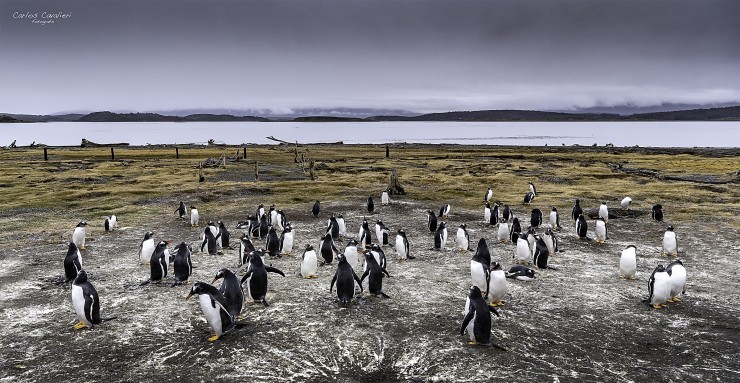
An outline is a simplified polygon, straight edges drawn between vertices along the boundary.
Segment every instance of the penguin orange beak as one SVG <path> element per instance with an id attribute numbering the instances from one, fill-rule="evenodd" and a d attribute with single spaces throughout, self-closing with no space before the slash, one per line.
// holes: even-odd
<path id="1" fill-rule="evenodd" d="M 193 294 L 192 291 L 186 296 L 186 298 L 184 299 L 189 300 Z"/>
<path id="2" fill-rule="evenodd" d="M 212 284 L 213 284 L 220 278 L 216 277 L 215 277 L 211 283 Z"/>

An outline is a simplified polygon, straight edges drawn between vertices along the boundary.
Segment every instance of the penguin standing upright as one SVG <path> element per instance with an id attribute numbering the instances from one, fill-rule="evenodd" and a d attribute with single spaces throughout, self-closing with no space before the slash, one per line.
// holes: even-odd
<path id="1" fill-rule="evenodd" d="M 528 264 L 531 256 L 530 248 L 526 233 L 520 233 L 517 240 L 516 244 L 516 248 L 514 257 L 517 264 Z"/>
<path id="2" fill-rule="evenodd" d="M 72 242 L 76 245 L 78 249 L 83 250 L 85 249 L 85 244 L 86 230 L 87 222 L 81 220 L 76 226 L 73 232 L 72 237 Z"/>
<path id="3" fill-rule="evenodd" d="M 368 213 L 371 214 L 373 214 L 374 210 L 374 203 L 372 197 L 373 196 L 369 196 L 367 200 L 367 205 L 366 205 Z"/>
<path id="4" fill-rule="evenodd" d="M 224 279 L 219 289 L 219 291 L 223 296 L 225 300 L 227 310 L 232 318 L 236 319 L 240 314 L 242 309 L 244 297 L 241 283 L 238 277 L 231 271 L 227 268 L 222 268 L 216 274 L 211 284 L 215 283 L 218 279 Z"/>
<path id="5" fill-rule="evenodd" d="M 487 304 L 481 295 L 481 290 L 476 286 L 472 286 L 469 292 L 468 298 L 465 305 L 464 316 L 461 327 L 460 334 L 464 336 L 466 329 L 470 338 L 469 345 L 481 344 L 489 344 L 491 333 L 491 312 L 499 316 L 495 308 Z M 499 348 L 502 347 L 495 345 Z"/>
<path id="6" fill-rule="evenodd" d="M 662 222 L 664 217 L 663 213 L 663 209 L 661 204 L 657 204 L 652 207 L 652 210 L 651 215 L 653 220 L 660 222 Z"/>
<path id="7" fill-rule="evenodd" d="M 82 270 L 82 258 L 80 253 L 77 247 L 73 242 L 68 243 L 68 250 L 63 262 L 65 274 L 65 283 L 74 280 L 77 276 L 79 271 Z"/>
<path id="8" fill-rule="evenodd" d="M 212 232 L 210 227 L 206 227 L 204 232 L 204 236 L 200 251 L 203 252 L 203 248 L 207 246 L 207 250 L 209 255 L 217 255 L 217 238 Z"/>
<path id="9" fill-rule="evenodd" d="M 139 252 L 139 263 L 146 264 L 150 263 L 151 257 L 154 252 L 156 245 L 153 238 L 153 232 L 147 231 L 145 234 L 143 239 L 140 245 Z"/>
<path id="10" fill-rule="evenodd" d="M 383 239 L 384 230 L 386 229 L 385 226 L 381 220 L 377 220 L 375 226 L 375 232 L 377 240 L 380 245 L 384 245 L 388 243 L 387 239 L 387 235 L 384 243 L 383 241 L 384 237 Z"/>
<path id="11" fill-rule="evenodd" d="M 366 219 L 364 219 L 361 227 L 359 232 L 360 244 L 365 247 L 369 247 L 372 242 L 372 238 L 371 233 L 369 229 L 369 225 Z"/>
<path id="12" fill-rule="evenodd" d="M 180 201 L 179 206 L 174 212 L 174 214 L 178 214 L 179 215 L 179 219 L 183 219 L 185 217 L 186 211 L 186 206 L 184 202 L 182 201 Z"/>
<path id="13" fill-rule="evenodd" d="M 437 217 L 441 218 L 444 217 L 448 217 L 448 216 L 450 212 L 451 208 L 450 204 L 444 204 L 440 209 L 439 216 Z"/>
<path id="14" fill-rule="evenodd" d="M 552 229 L 548 228 L 545 232 L 542 238 L 548 249 L 550 257 L 556 254 L 555 253 L 559 251 L 558 248 L 558 239 Z"/>
<path id="15" fill-rule="evenodd" d="M 594 231 L 595 235 L 595 241 L 598 243 L 604 243 L 608 236 L 608 229 L 605 221 L 603 217 L 599 216 L 596 222 Z"/>
<path id="16" fill-rule="evenodd" d="M 117 224 L 117 219 L 116 215 L 111 215 L 105 219 L 104 225 L 105 231 L 113 231 L 115 228 Z"/>
<path id="17" fill-rule="evenodd" d="M 213 234 L 216 239 L 217 248 L 218 247 L 222 247 L 221 237 L 220 234 L 220 230 L 216 223 L 215 223 L 211 220 L 210 219 L 207 223 L 206 227 L 210 229 L 211 233 Z M 204 237 L 205 239 L 205 235 L 204 233 Z"/>
<path id="18" fill-rule="evenodd" d="M 331 264 L 333 260 L 335 252 L 337 253 L 339 252 L 335 245 L 331 235 L 327 234 L 321 237 L 320 246 L 319 245 L 320 252 L 325 264 Z"/>
<path id="19" fill-rule="evenodd" d="M 531 211 L 531 218 L 530 223 L 531 221 L 531 227 L 535 228 L 540 226 L 542 224 L 543 218 L 543 214 L 541 210 L 536 208 Z"/>
<path id="20" fill-rule="evenodd" d="M 684 294 L 686 279 L 686 271 L 681 260 L 675 260 L 666 267 L 666 271 L 669 276 L 670 287 L 670 291 L 667 302 L 677 302 L 682 300 L 677 296 L 680 294 Z"/>
<path id="21" fill-rule="evenodd" d="M 511 241 L 513 244 L 517 244 L 517 242 L 522 230 L 518 218 L 514 217 L 516 218 L 513 218 L 511 227 L 510 231 L 510 235 Z"/>
<path id="22" fill-rule="evenodd" d="M 495 201 L 494 205 L 491 210 L 490 215 L 488 222 L 491 225 L 496 225 L 499 221 L 499 203 Z"/>
<path id="23" fill-rule="evenodd" d="M 271 266 L 264 265 L 261 252 L 255 251 L 250 253 L 248 258 L 249 268 L 246 274 L 242 277 L 241 281 L 242 285 L 246 281 L 248 281 L 248 293 L 255 302 L 259 301 L 265 306 L 269 306 L 266 300 L 267 286 L 268 281 L 267 276 L 267 272 L 271 272 L 279 274 L 285 277 L 284 273 L 278 269 Z"/>
<path id="24" fill-rule="evenodd" d="M 199 223 L 199 218 L 200 218 L 198 210 L 195 206 L 191 206 L 191 211 L 190 220 L 191 226 L 197 226 Z"/>
<path id="25" fill-rule="evenodd" d="M 509 204 L 505 204 L 503 205 L 503 209 L 502 216 L 503 220 L 508 222 L 509 220 L 514 219 L 514 215 L 513 210 L 507 205 Z"/>
<path id="26" fill-rule="evenodd" d="M 599 208 L 598 214 L 601 219 L 602 217 L 606 225 L 607 222 L 608 224 L 609 216 L 608 207 L 606 203 L 607 202 L 602 202 Z"/>
<path id="27" fill-rule="evenodd" d="M 267 216 L 263 214 L 263 215 L 259 220 L 259 227 L 258 232 L 259 238 L 263 240 L 266 239 L 266 238 L 269 233 L 270 226 L 267 221 Z"/>
<path id="28" fill-rule="evenodd" d="M 437 220 L 435 213 L 431 210 L 427 210 L 427 216 L 428 220 L 427 225 L 428 230 L 432 233 L 435 233 L 438 225 Z"/>
<path id="29" fill-rule="evenodd" d="M 556 207 L 553 206 L 549 216 L 550 223 L 552 230 L 556 230 L 560 228 L 561 228 L 560 222 L 559 219 L 559 215 Z"/>
<path id="30" fill-rule="evenodd" d="M 381 204 L 384 205 L 389 205 L 390 202 L 389 195 L 388 191 L 386 190 L 387 191 L 383 191 L 381 195 Z"/>
<path id="31" fill-rule="evenodd" d="M 678 256 L 678 250 L 676 235 L 673 226 L 669 225 L 666 230 L 663 237 L 662 246 L 663 247 L 662 254 L 670 256 Z"/>
<path id="32" fill-rule="evenodd" d="M 266 241 L 265 247 L 270 256 L 280 256 L 280 240 L 274 227 L 270 226 L 267 236 Z"/>
<path id="33" fill-rule="evenodd" d="M 189 245 L 184 241 L 174 248 L 175 253 L 174 258 L 174 268 L 175 284 L 185 283 L 189 279 L 192 274 L 191 250 Z"/>
<path id="34" fill-rule="evenodd" d="M 260 234 L 260 221 L 255 217 L 257 216 L 249 215 L 247 219 L 249 223 L 248 226 L 248 231 L 249 235 L 253 238 L 259 238 Z"/>
<path id="35" fill-rule="evenodd" d="M 360 279 L 360 286 L 367 276 L 369 281 L 368 289 L 371 294 L 384 297 L 389 298 L 382 290 L 382 279 L 384 275 L 390 277 L 386 269 L 380 266 L 373 255 L 369 250 L 364 251 L 366 269 Z"/>
<path id="36" fill-rule="evenodd" d="M 370 249 L 371 254 L 373 255 L 376 261 L 381 268 L 386 269 L 387 265 L 387 261 L 386 256 L 383 250 L 377 244 L 373 244 Z"/>
<path id="37" fill-rule="evenodd" d="M 636 255 L 636 248 L 634 245 L 630 245 L 621 252 L 619 267 L 619 276 L 623 278 L 630 279 L 635 279 L 636 272 L 637 268 Z"/>
<path id="38" fill-rule="evenodd" d="M 488 292 L 487 297 L 490 306 L 499 306 L 505 303 L 503 299 L 508 290 L 508 287 L 504 271 L 498 262 L 492 262 L 489 269 L 489 283 L 487 289 Z"/>
<path id="39" fill-rule="evenodd" d="M 502 243 L 505 243 L 508 239 L 509 241 L 510 230 L 510 226 L 508 222 L 504 221 L 500 221 L 498 224 L 497 233 L 497 240 Z"/>
<path id="40" fill-rule="evenodd" d="M 489 187 L 484 196 L 484 202 L 489 202 L 492 197 L 493 193 L 491 188 Z"/>
<path id="41" fill-rule="evenodd" d="M 166 253 L 167 246 L 167 242 L 161 240 L 157 245 L 155 249 L 154 253 L 150 262 L 150 277 L 149 282 L 159 282 L 167 276 L 168 272 L 168 267 L 169 261 L 168 257 Z"/>
<path id="42" fill-rule="evenodd" d="M 397 255 L 400 260 L 408 260 L 416 258 L 410 255 L 410 245 L 406 235 L 405 231 L 399 228 L 395 243 L 395 247 Z"/>
<path id="43" fill-rule="evenodd" d="M 308 244 L 305 249 L 303 255 L 302 253 L 300 268 L 300 273 L 303 278 L 318 278 L 317 270 L 318 272 L 318 262 L 317 255 L 312 245 Z"/>
<path id="44" fill-rule="evenodd" d="M 247 258 L 249 253 L 255 251 L 255 248 L 248 235 L 243 234 L 240 240 L 240 245 L 238 255 L 238 261 L 239 267 L 246 263 Z"/>
<path id="45" fill-rule="evenodd" d="M 483 291 L 488 291 L 488 287 L 490 278 L 490 271 L 491 257 L 485 238 L 480 238 L 475 253 L 471 259 L 470 264 L 470 268 L 472 284 L 478 287 Z"/>
<path id="46" fill-rule="evenodd" d="M 318 216 L 320 212 L 320 203 L 317 199 L 314 204 L 312 208 L 312 213 L 314 217 L 318 217 Z"/>
<path id="47" fill-rule="evenodd" d="M 291 225 L 286 225 L 280 237 L 280 246 L 279 250 L 280 254 L 288 255 L 292 253 L 292 250 L 294 242 L 294 232 Z"/>
<path id="48" fill-rule="evenodd" d="M 586 239 L 587 235 L 587 229 L 588 231 L 586 219 L 584 218 L 583 214 L 581 214 L 577 217 L 576 224 L 576 232 L 579 238 L 582 239 Z"/>
<path id="49" fill-rule="evenodd" d="M 276 221 L 275 225 L 278 230 L 282 231 L 284 230 L 286 226 L 288 221 L 287 221 L 285 213 L 281 210 L 277 210 L 277 214 Z"/>
<path id="50" fill-rule="evenodd" d="M 278 223 L 278 214 L 274 204 L 269 207 L 268 215 L 269 217 L 269 224 L 276 227 L 277 229 Z"/>
<path id="51" fill-rule="evenodd" d="M 265 211 L 264 206 L 263 204 L 259 204 L 258 208 L 256 210 L 255 215 L 258 220 L 261 220 L 264 215 L 265 217 Z"/>
<path id="52" fill-rule="evenodd" d="M 523 200 L 524 204 L 528 204 L 532 202 L 536 196 L 536 189 L 533 183 L 531 182 L 529 183 L 530 191 L 526 193 Z"/>
<path id="53" fill-rule="evenodd" d="M 339 225 L 336 217 L 332 214 L 328 222 L 327 227 L 326 233 L 331 235 L 334 240 L 338 240 L 339 238 Z"/>
<path id="54" fill-rule="evenodd" d="M 571 215 L 572 219 L 576 222 L 579 218 L 579 216 L 583 214 L 583 211 L 580 205 L 580 199 L 576 199 L 575 204 L 572 210 Z"/>
<path id="55" fill-rule="evenodd" d="M 74 326 L 74 329 L 78 330 L 86 327 L 91 328 L 96 325 L 108 320 L 114 319 L 116 317 L 101 319 L 100 314 L 100 303 L 98 294 L 94 286 L 88 280 L 87 274 L 84 270 L 80 270 L 77 274 L 72 283 L 71 292 L 72 302 L 78 321 Z"/>
<path id="56" fill-rule="evenodd" d="M 649 295 L 646 302 L 654 308 L 660 308 L 665 307 L 665 304 L 669 298 L 670 291 L 671 287 L 670 282 L 670 277 L 661 263 L 654 270 L 649 279 L 648 286 Z"/>
<path id="57" fill-rule="evenodd" d="M 489 223 L 491 219 L 492 207 L 491 209 L 490 203 L 487 202 L 484 209 L 484 222 Z"/>
<path id="58" fill-rule="evenodd" d="M 537 235 L 536 238 L 535 247 L 533 251 L 533 262 L 538 268 L 543 269 L 547 269 L 558 270 L 555 267 L 548 265 L 549 253 L 547 246 L 541 236 Z"/>
<path id="59" fill-rule="evenodd" d="M 344 217 L 340 214 L 339 214 L 336 219 L 338 224 L 339 231 L 339 235 L 343 237 L 347 237 L 347 229 Z"/>
<path id="60" fill-rule="evenodd" d="M 444 250 L 444 246 L 446 245 L 447 237 L 447 233 L 446 222 L 440 222 L 434 235 L 434 248 L 432 249 L 439 251 Z"/>
<path id="61" fill-rule="evenodd" d="M 355 288 L 354 284 L 356 281 L 362 292 L 363 290 L 362 284 L 360 279 L 355 272 L 352 267 L 347 261 L 343 254 L 339 254 L 337 257 L 338 262 L 337 269 L 330 285 L 330 293 L 332 290 L 336 282 L 337 288 L 337 295 L 340 303 L 345 306 L 352 302 L 355 292 Z"/>
<path id="62" fill-rule="evenodd" d="M 223 222 L 223 221 L 219 220 L 218 223 L 218 228 L 220 236 L 219 238 L 221 242 L 221 247 L 224 248 L 231 248 L 230 243 L 230 233 Z"/>
<path id="63" fill-rule="evenodd" d="M 186 298 L 186 300 L 195 295 L 199 295 L 199 300 L 200 306 L 206 318 L 207 322 L 215 334 L 208 338 L 208 341 L 212 342 L 218 339 L 234 327 L 234 319 L 229 312 L 225 298 L 214 286 L 199 281 L 194 284 Z"/>
<path id="64" fill-rule="evenodd" d="M 620 203 L 621 208 L 624 209 L 628 209 L 631 207 L 632 199 L 628 196 L 626 197 L 624 197 Z"/>
<path id="65" fill-rule="evenodd" d="M 469 241 L 469 235 L 466 229 L 466 224 L 462 223 L 457 230 L 456 237 L 457 247 L 461 252 L 465 252 L 470 250 Z"/>

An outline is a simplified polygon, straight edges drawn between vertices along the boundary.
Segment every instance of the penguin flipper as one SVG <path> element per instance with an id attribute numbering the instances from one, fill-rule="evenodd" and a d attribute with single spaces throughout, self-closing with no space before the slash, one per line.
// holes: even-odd
<path id="1" fill-rule="evenodd" d="M 494 313 L 497 317 L 500 317 L 500 315 L 498 311 L 493 307 L 492 306 L 488 306 L 490 312 Z"/>
<path id="2" fill-rule="evenodd" d="M 242 278 L 240 282 L 242 284 L 248 279 L 252 276 L 253 272 L 253 271 L 251 268 Z"/>
<path id="3" fill-rule="evenodd" d="M 330 292 L 332 292 L 333 288 L 334 285 L 337 280 L 337 275 L 336 273 L 332 279 L 330 286 Z"/>
<path id="4" fill-rule="evenodd" d="M 352 271 L 353 276 L 354 280 L 358 283 L 362 293 L 364 290 L 361 281 L 357 275 L 354 271 L 353 269 Z"/>
<path id="5" fill-rule="evenodd" d="M 268 272 L 271 272 L 279 274 L 284 277 L 285 277 L 285 274 L 280 270 L 271 266 L 265 266 L 265 270 Z"/>
<path id="6" fill-rule="evenodd" d="M 464 335 L 466 327 L 468 326 L 469 322 L 473 319 L 475 312 L 472 308 L 471 308 L 468 312 L 464 318 L 461 326 L 460 335 Z"/>
<path id="7" fill-rule="evenodd" d="M 360 279 L 360 285 L 362 285 L 362 281 L 364 281 L 364 280 L 369 274 L 369 268 L 365 270 L 361 278 Z"/>

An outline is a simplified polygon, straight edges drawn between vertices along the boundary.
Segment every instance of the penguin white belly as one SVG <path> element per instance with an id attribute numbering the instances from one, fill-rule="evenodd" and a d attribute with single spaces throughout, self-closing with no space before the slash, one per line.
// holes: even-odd
<path id="1" fill-rule="evenodd" d="M 632 201 L 633 200 L 629 197 L 625 197 L 620 203 L 620 206 L 623 208 L 628 208 L 630 205 Z"/>
<path id="2" fill-rule="evenodd" d="M 475 314 L 474 314 L 473 318 L 466 327 L 466 331 L 468 332 L 470 339 L 470 341 L 477 342 L 475 338 L 474 328 L 475 318 Z M 466 302 L 465 307 L 463 313 L 463 317 L 467 316 L 468 313 L 470 309 L 470 298 L 466 298 Z"/>
<path id="3" fill-rule="evenodd" d="M 665 304 L 669 298 L 670 290 L 670 282 L 668 274 L 665 272 L 661 272 L 659 273 L 655 273 L 655 278 L 653 288 L 653 295 L 650 304 L 656 305 L 657 304 Z"/>
<path id="4" fill-rule="evenodd" d="M 376 225 L 375 228 L 375 235 L 378 242 L 378 244 L 382 246 L 382 241 L 383 235 L 382 230 L 380 226 Z"/>
<path id="5" fill-rule="evenodd" d="M 509 230 L 509 224 L 505 222 L 500 222 L 499 225 L 497 233 L 497 240 L 503 242 L 508 240 L 510 235 Z"/>
<path id="6" fill-rule="evenodd" d="M 670 288 L 669 299 L 672 299 L 676 297 L 684 291 L 686 279 L 686 271 L 684 267 L 679 265 L 674 265 L 671 270 L 672 272 L 670 276 Z"/>
<path id="7" fill-rule="evenodd" d="M 621 255 L 619 267 L 619 271 L 621 275 L 627 278 L 633 278 L 636 274 L 636 267 L 637 269 L 635 250 L 630 248 L 623 251 Z"/>
<path id="8" fill-rule="evenodd" d="M 504 297 L 508 290 L 507 282 L 505 276 L 504 270 L 495 270 L 490 273 L 490 279 L 488 289 L 488 300 L 493 303 L 501 301 Z"/>
<path id="9" fill-rule="evenodd" d="M 396 237 L 395 247 L 397 254 L 399 258 L 404 259 L 407 257 L 406 251 L 403 238 L 400 235 Z"/>
<path id="10" fill-rule="evenodd" d="M 595 232 L 596 241 L 599 242 L 604 242 L 606 239 L 606 226 L 604 222 L 600 220 L 596 221 Z"/>
<path id="11" fill-rule="evenodd" d="M 485 208 L 484 211 L 484 222 L 488 223 L 490 222 L 491 214 L 491 209 L 487 208 Z"/>
<path id="12" fill-rule="evenodd" d="M 672 254 L 677 254 L 677 248 L 676 237 L 674 232 L 667 232 L 664 234 L 663 243 L 663 250 L 665 253 Z"/>
<path id="13" fill-rule="evenodd" d="M 199 221 L 199 214 L 197 210 L 193 209 L 192 211 L 191 209 L 191 222 L 190 220 L 192 226 L 198 225 Z"/>
<path id="14" fill-rule="evenodd" d="M 470 264 L 471 280 L 473 285 L 477 286 L 481 291 L 486 291 L 488 282 L 486 280 L 485 270 L 485 266 L 481 263 L 471 259 Z"/>
<path id="15" fill-rule="evenodd" d="M 442 248 L 444 248 L 447 242 L 448 237 L 448 233 L 446 227 L 443 231 L 442 242 Z"/>
<path id="16" fill-rule="evenodd" d="M 317 256 L 315 251 L 307 251 L 304 255 L 303 259 L 301 263 L 301 275 L 305 278 L 313 277 L 317 276 L 317 271 L 318 265 Z"/>
<path id="17" fill-rule="evenodd" d="M 355 246 L 349 246 L 345 248 L 345 250 L 344 254 L 347 261 L 351 266 L 356 271 L 360 264 L 357 249 Z"/>
<path id="18" fill-rule="evenodd" d="M 554 243 L 551 235 L 542 235 L 542 238 L 547 247 L 549 255 L 554 255 L 555 251 L 554 250 Z"/>
<path id="19" fill-rule="evenodd" d="M 516 252 L 516 260 L 520 262 L 528 263 L 531 256 L 529 244 L 527 240 L 521 238 L 517 239 Z"/>
<path id="20" fill-rule="evenodd" d="M 151 260 L 151 256 L 152 256 L 155 248 L 154 241 L 153 239 L 149 239 L 145 241 L 144 241 L 141 248 L 140 261 L 140 263 L 148 264 Z"/>
<path id="21" fill-rule="evenodd" d="M 282 253 L 291 253 L 292 251 L 294 239 L 294 235 L 292 231 L 284 234 L 283 245 Z"/>
<path id="22" fill-rule="evenodd" d="M 382 205 L 388 205 L 389 203 L 389 195 L 387 192 L 383 192 L 381 196 L 381 201 Z"/>
<path id="23" fill-rule="evenodd" d="M 342 236 L 346 237 L 347 233 L 347 230 L 346 225 L 344 219 L 337 219 L 337 221 L 339 228 L 339 235 Z"/>
<path id="24" fill-rule="evenodd" d="M 278 215 L 277 211 L 273 210 L 270 214 L 270 222 L 274 225 L 278 226 L 279 224 Z"/>
<path id="25" fill-rule="evenodd" d="M 378 263 L 378 265 L 382 265 L 381 264 L 380 254 L 379 253 L 375 251 L 371 251 L 371 253 L 375 259 L 376 263 Z"/>
<path id="26" fill-rule="evenodd" d="M 82 287 L 72 284 L 72 300 L 74 309 L 76 314 L 79 321 L 85 323 L 89 327 L 93 326 L 87 319 L 85 315 L 85 302 L 84 293 Z"/>
<path id="27" fill-rule="evenodd" d="M 466 236 L 465 237 L 465 233 L 462 229 L 458 229 L 456 235 L 456 239 L 457 245 L 460 250 L 467 250 L 468 248 L 468 240 Z"/>
<path id="28" fill-rule="evenodd" d="M 555 230 L 557 227 L 557 213 L 553 211 L 554 212 L 551 212 L 549 216 L 550 224 L 553 230 Z"/>
<path id="29" fill-rule="evenodd" d="M 223 335 L 222 325 L 220 311 L 220 306 L 216 303 L 214 308 L 212 304 L 212 298 L 207 294 L 199 294 L 199 303 L 208 323 L 216 335 Z"/>
<path id="30" fill-rule="evenodd" d="M 608 208 L 604 205 L 601 205 L 599 209 L 599 217 L 602 217 L 606 223 L 607 221 L 608 223 L 609 216 L 608 212 Z"/>
<path id="31" fill-rule="evenodd" d="M 85 228 L 83 227 L 76 227 L 73 232 L 72 240 L 79 249 L 84 249 L 85 243 Z"/>

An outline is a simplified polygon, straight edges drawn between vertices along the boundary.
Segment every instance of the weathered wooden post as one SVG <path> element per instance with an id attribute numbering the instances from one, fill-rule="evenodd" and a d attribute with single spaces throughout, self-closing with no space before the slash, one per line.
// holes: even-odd
<path id="1" fill-rule="evenodd" d="M 259 162 L 255 161 L 255 180 L 257 181 L 259 180 L 259 176 L 258 163 Z"/>
<path id="2" fill-rule="evenodd" d="M 47 149 L 48 148 L 44 147 L 44 160 L 47 161 L 48 161 L 48 156 Z"/>
<path id="3" fill-rule="evenodd" d="M 179 148 L 177 147 L 175 147 L 176 151 L 176 159 L 179 159 Z"/>
<path id="4" fill-rule="evenodd" d="M 247 155 L 247 150 L 245 146 L 243 149 L 243 159 L 247 160 L 246 159 Z"/>
<path id="5" fill-rule="evenodd" d="M 298 151 L 297 149 L 298 147 L 297 140 L 294 149 L 294 163 L 298 163 Z"/>
<path id="6" fill-rule="evenodd" d="M 312 159 L 309 163 L 309 170 L 310 178 L 311 180 L 315 180 L 315 173 L 314 169 L 315 165 L 315 161 L 313 160 Z"/>
<path id="7" fill-rule="evenodd" d="M 114 148 L 112 147 L 110 148 L 111 154 L 111 160 L 114 160 L 115 159 L 114 152 Z"/>
<path id="8" fill-rule="evenodd" d="M 386 152 L 385 157 L 388 158 L 389 158 L 389 146 L 387 143 L 385 147 Z"/>

